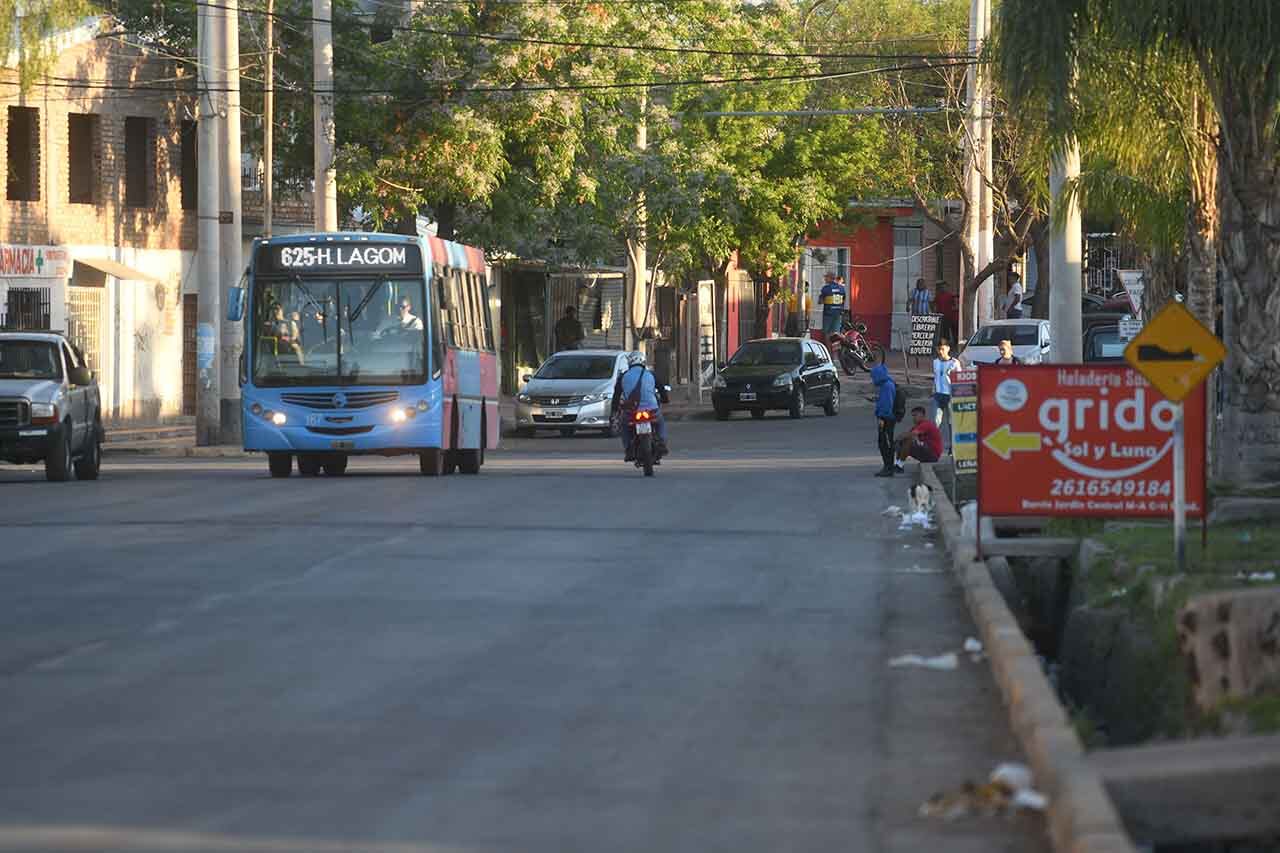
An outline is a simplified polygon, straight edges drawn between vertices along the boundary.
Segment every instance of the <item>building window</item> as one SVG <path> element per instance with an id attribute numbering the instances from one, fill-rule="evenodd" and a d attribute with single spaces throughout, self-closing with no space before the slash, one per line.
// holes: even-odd
<path id="1" fill-rule="evenodd" d="M 68 150 L 69 160 L 68 201 L 74 204 L 96 204 L 98 200 L 99 148 L 99 119 L 98 115 L 73 113 L 68 115 Z"/>
<path id="2" fill-rule="evenodd" d="M 131 207 L 152 207 L 152 188 L 154 184 L 153 120 L 145 117 L 126 117 L 125 122 L 125 149 L 126 171 L 125 205 Z"/>
<path id="3" fill-rule="evenodd" d="M 180 181 L 182 210 L 193 211 L 198 208 L 198 196 L 197 121 L 183 121 L 181 125 L 181 150 Z"/>
<path id="4" fill-rule="evenodd" d="M 7 133 L 7 199 L 17 201 L 38 201 L 40 197 L 40 183 L 39 179 L 40 157 L 39 113 L 37 108 L 21 107 L 9 107 Z"/>

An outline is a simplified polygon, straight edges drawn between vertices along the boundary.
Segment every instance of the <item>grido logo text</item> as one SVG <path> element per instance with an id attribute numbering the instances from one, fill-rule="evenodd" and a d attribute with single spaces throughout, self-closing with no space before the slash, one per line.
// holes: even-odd
<path id="1" fill-rule="evenodd" d="M 1145 433 L 1149 427 L 1162 432 L 1173 432 L 1176 414 L 1176 406 L 1165 399 L 1150 407 L 1148 424 L 1148 408 L 1145 389 L 1137 388 L 1132 397 L 1116 401 L 1107 398 L 1111 389 L 1103 387 L 1097 390 L 1098 399 L 1082 398 L 1069 399 L 1050 398 L 1043 401 L 1039 407 L 1038 416 L 1041 427 L 1054 435 L 1059 443 L 1065 443 L 1073 431 L 1078 432 L 1090 429 L 1106 432 L 1114 429 L 1130 433 Z"/>
<path id="2" fill-rule="evenodd" d="M 406 264 L 406 247 L 384 246 L 301 246 L 299 247 L 283 247 L 280 252 L 279 261 L 281 266 L 293 268 L 348 266 L 402 266 Z"/>

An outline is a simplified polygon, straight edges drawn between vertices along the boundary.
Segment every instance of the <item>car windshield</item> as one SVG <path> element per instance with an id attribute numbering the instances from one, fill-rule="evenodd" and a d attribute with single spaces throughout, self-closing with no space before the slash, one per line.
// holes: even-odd
<path id="1" fill-rule="evenodd" d="M 253 293 L 253 376 L 255 383 L 266 386 L 384 384 L 419 384 L 427 377 L 424 284 L 421 279 L 392 279 L 388 278 L 347 280 L 294 276 L 291 280 L 258 282 Z"/>
<path id="2" fill-rule="evenodd" d="M 62 376 L 61 365 L 56 345 L 45 341 L 13 340 L 0 341 L 0 378 L 11 379 L 59 380 Z"/>
<path id="3" fill-rule="evenodd" d="M 744 344 L 729 361 L 729 366 L 758 366 L 771 365 L 786 366 L 798 364 L 801 359 L 801 351 L 799 343 L 792 341 L 761 341 Z"/>
<path id="4" fill-rule="evenodd" d="M 1086 360 L 1115 359 L 1123 358 L 1126 344 L 1120 340 L 1118 327 L 1108 327 L 1099 329 L 1092 334 L 1089 351 L 1086 355 Z"/>
<path id="5" fill-rule="evenodd" d="M 967 346 L 997 346 L 1001 340 L 1009 340 L 1013 346 L 1035 346 L 1039 344 L 1039 326 L 1031 324 L 1023 325 L 996 325 L 984 327 L 978 330 L 972 338 L 968 341 Z"/>
<path id="6" fill-rule="evenodd" d="M 539 379 L 582 380 L 597 380 L 608 379 L 613 376 L 616 356 L 558 355 L 545 362 L 534 376 Z"/>

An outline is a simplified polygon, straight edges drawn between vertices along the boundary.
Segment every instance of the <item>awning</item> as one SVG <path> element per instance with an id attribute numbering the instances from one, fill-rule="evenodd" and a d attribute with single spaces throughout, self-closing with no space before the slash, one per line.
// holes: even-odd
<path id="1" fill-rule="evenodd" d="M 91 258 L 75 258 L 74 262 L 78 265 L 82 264 L 105 274 L 122 280 L 135 281 L 161 282 L 162 280 L 133 268 L 109 259 Z"/>

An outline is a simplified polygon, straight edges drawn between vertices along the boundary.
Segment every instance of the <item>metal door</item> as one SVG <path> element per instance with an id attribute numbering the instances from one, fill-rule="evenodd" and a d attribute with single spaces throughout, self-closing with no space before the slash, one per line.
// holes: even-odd
<path id="1" fill-rule="evenodd" d="M 182 411 L 184 415 L 192 416 L 196 415 L 197 377 L 196 350 L 196 336 L 198 301 L 197 295 L 189 294 L 183 296 L 183 354 L 182 359 L 183 381 L 183 394 Z"/>

